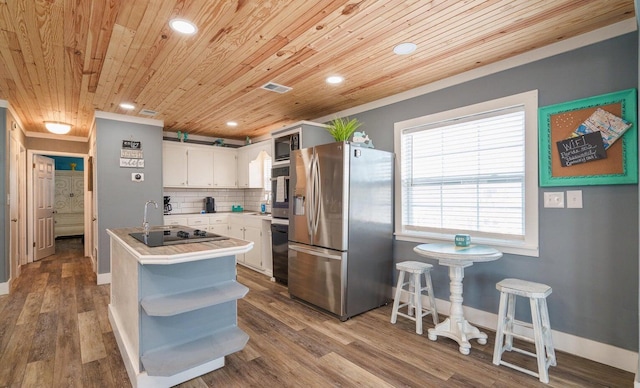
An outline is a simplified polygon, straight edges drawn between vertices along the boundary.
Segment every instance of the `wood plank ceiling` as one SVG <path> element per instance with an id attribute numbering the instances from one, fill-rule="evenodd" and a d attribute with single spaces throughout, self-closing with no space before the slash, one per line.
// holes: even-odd
<path id="1" fill-rule="evenodd" d="M 296 121 L 314 119 L 424 85 L 540 47 L 634 17 L 634 0 L 510 0 L 434 0 L 430 1 L 366 0 L 217 0 L 0 0 L 0 99 L 8 100 L 27 132 L 45 132 L 43 121 L 58 121 L 72 124 L 71 136 L 87 137 L 97 110 L 142 117 L 142 108 L 157 111 L 156 119 L 164 120 L 166 131 L 235 139 L 258 136 Z M 193 21 L 198 27 L 197 35 L 182 36 L 169 28 L 168 21 L 177 17 Z M 393 45 L 409 41 L 419 45 L 415 53 L 401 57 L 392 53 Z M 283 95 L 258 88 L 270 81 L 294 88 Z M 324 83 L 327 76 L 337 74 L 345 76 L 345 82 L 334 87 Z M 130 112 L 118 107 L 121 102 L 133 103 L 136 108 Z M 235 129 L 225 125 L 230 119 L 240 123 Z"/>

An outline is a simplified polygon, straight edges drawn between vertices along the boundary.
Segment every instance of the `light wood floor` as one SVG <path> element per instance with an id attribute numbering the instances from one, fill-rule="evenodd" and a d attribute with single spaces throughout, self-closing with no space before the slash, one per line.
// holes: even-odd
<path id="1" fill-rule="evenodd" d="M 250 288 L 249 294 L 238 302 L 239 326 L 251 336 L 245 350 L 226 357 L 225 367 L 180 385 L 180 387 L 358 387 L 362 386 L 379 387 L 527 387 L 544 386 L 537 379 L 505 367 L 496 367 L 491 363 L 494 333 L 490 332 L 488 344 L 480 345 L 473 341 L 471 354 L 465 357 L 459 353 L 457 344 L 445 337 L 433 342 L 414 333 L 414 323 L 402 318 L 395 326 L 389 323 L 391 306 L 385 306 L 353 318 L 344 323 L 289 298 L 285 288 L 250 270 L 238 267 L 238 280 Z M 0 387 L 130 387 L 129 381 L 107 317 L 109 286 L 96 286 L 89 259 L 83 257 L 80 239 L 58 241 L 59 254 L 25 266 L 10 295 L 0 297 Z M 550 368 L 550 387 L 633 387 L 633 374 L 557 351 L 558 366 Z M 425 317 L 425 331 L 434 325 Z M 524 358 L 524 362 L 531 368 L 533 359 Z M 511 358 L 522 363 L 523 357 Z"/>

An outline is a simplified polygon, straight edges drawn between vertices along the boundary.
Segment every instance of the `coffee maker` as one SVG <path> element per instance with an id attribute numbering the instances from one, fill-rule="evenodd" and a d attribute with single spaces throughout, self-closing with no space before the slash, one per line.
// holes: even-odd
<path id="1" fill-rule="evenodd" d="M 164 196 L 164 215 L 169 215 L 172 210 L 172 207 L 170 203 L 170 196 Z"/>
<path id="2" fill-rule="evenodd" d="M 212 197 L 205 197 L 205 207 L 206 213 L 214 213 L 216 212 L 215 205 L 215 199 Z"/>

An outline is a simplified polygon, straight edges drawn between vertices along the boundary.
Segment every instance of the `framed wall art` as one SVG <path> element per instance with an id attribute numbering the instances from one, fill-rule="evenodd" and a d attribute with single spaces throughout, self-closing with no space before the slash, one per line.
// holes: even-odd
<path id="1" fill-rule="evenodd" d="M 539 178 L 541 187 L 591 185 L 638 184 L 637 92 L 635 88 L 622 91 L 606 94 L 540 108 L 538 113 L 539 129 Z M 600 137 L 593 134 L 600 133 Z"/>

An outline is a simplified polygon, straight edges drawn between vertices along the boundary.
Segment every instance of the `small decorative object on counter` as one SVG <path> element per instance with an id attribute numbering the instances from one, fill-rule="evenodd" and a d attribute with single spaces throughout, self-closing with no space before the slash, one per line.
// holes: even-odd
<path id="1" fill-rule="evenodd" d="M 177 137 L 180 142 L 183 142 L 182 136 L 182 132 L 181 131 L 177 131 Z"/>
<path id="2" fill-rule="evenodd" d="M 244 210 L 242 206 L 240 205 L 232 205 L 232 212 L 242 212 Z"/>
<path id="3" fill-rule="evenodd" d="M 454 241 L 456 246 L 462 247 L 466 247 L 470 246 L 471 240 L 471 236 L 468 234 L 457 234 Z"/>
<path id="4" fill-rule="evenodd" d="M 245 144 L 248 145 L 250 145 L 252 142 L 250 138 L 248 137 L 250 136 L 246 136 Z"/>
<path id="5" fill-rule="evenodd" d="M 266 213 L 266 204 L 262 203 L 260 206 L 260 211 L 262 214 Z"/>

